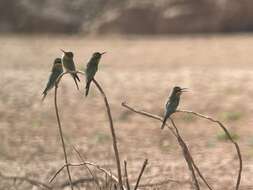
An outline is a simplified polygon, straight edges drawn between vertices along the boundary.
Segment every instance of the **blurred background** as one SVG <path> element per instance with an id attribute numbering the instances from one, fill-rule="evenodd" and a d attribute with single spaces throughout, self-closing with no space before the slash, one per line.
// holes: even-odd
<path id="1" fill-rule="evenodd" d="M 60 48 L 74 52 L 74 58 L 77 69 L 83 70 L 94 51 L 108 52 L 102 57 L 96 78 L 104 89 L 108 97 L 114 121 L 122 164 L 124 159 L 128 161 L 129 175 L 131 183 L 135 182 L 144 159 L 149 158 L 149 164 L 141 182 L 144 186 L 151 183 L 158 185 L 144 187 L 140 189 L 191 189 L 191 178 L 176 139 L 167 130 L 161 131 L 159 122 L 137 115 L 126 110 L 120 105 L 124 100 L 134 107 L 162 116 L 164 111 L 164 105 L 172 88 L 176 85 L 189 88 L 189 92 L 182 95 L 180 109 L 191 110 L 217 118 L 226 125 L 241 148 L 244 163 L 241 186 L 242 190 L 253 189 L 252 177 L 253 171 L 253 131 L 252 127 L 253 95 L 253 71 L 252 58 L 253 36 L 251 32 L 253 28 L 253 0 L 247 0 L 140 0 L 77 0 L 73 1 L 61 0 L 15 0 L 1 0 L 0 23 L 0 64 L 1 68 L 0 81 L 1 90 L 0 95 L 0 172 L 7 176 L 24 176 L 47 183 L 54 173 L 64 163 L 62 150 L 55 116 L 53 90 L 49 92 L 45 101 L 41 103 L 42 94 L 48 79 L 54 58 L 63 56 Z M 59 87 L 59 109 L 70 162 L 80 162 L 72 146 L 76 146 L 86 160 L 97 163 L 116 174 L 116 170 L 109 127 L 103 100 L 93 84 L 88 98 L 84 98 L 84 77 L 80 84 L 81 91 L 77 91 L 73 79 L 65 75 Z M 200 169 L 214 188 L 226 190 L 234 188 L 238 167 L 238 161 L 234 148 L 229 142 L 225 134 L 214 124 L 190 115 L 177 113 L 173 117 Z M 14 182 L 0 176 L 0 189 L 37 189 L 26 182 Z M 74 180 L 89 177 L 89 173 L 81 168 L 72 168 L 71 172 Z M 52 185 L 59 185 L 67 181 L 67 174 L 63 171 Z M 94 183 L 88 182 L 79 185 L 86 189 L 95 189 Z M 91 168 L 98 176 L 102 176 L 101 172 Z M 205 189 L 204 184 L 200 186 Z"/>
<path id="2" fill-rule="evenodd" d="M 152 34 L 185 33 L 216 32 L 227 32 L 250 31 L 253 29 L 252 19 L 253 15 L 252 11 L 253 3 L 251 0 L 218 0 L 214 1 L 210 0 L 156 0 L 158 1 L 146 0 L 139 1 L 133 0 L 77 0 L 73 1 L 59 0 L 52 1 L 48 0 L 41 1 L 37 0 L 25 0 L 17 1 L 1 0 L 1 17 L 0 32 L 25 33 L 42 33 L 85 34 L 89 33 L 106 34 Z"/>

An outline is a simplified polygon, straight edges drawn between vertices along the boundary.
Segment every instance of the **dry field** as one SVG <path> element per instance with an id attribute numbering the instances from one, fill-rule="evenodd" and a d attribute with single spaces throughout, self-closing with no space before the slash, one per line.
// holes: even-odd
<path id="1" fill-rule="evenodd" d="M 176 189 L 191 189 L 190 182 L 191 178 L 179 146 L 168 130 L 161 131 L 159 122 L 130 112 L 121 107 L 121 102 L 126 101 L 134 107 L 151 112 L 162 116 L 164 104 L 172 87 L 176 85 L 189 88 L 190 92 L 183 94 L 180 109 L 194 110 L 221 120 L 235 135 L 242 151 L 244 165 L 241 184 L 241 190 L 253 189 L 253 130 L 252 126 L 253 96 L 253 35 L 235 35 L 221 36 L 213 36 L 180 36 L 157 38 L 145 37 L 141 38 L 137 37 L 125 38 L 113 37 L 109 38 L 50 36 L 0 36 L 1 45 L 0 104 L 0 171 L 4 174 L 10 176 L 25 176 L 47 183 L 50 178 L 64 163 L 53 103 L 53 91 L 51 91 L 43 104 L 41 102 L 41 93 L 47 81 L 53 59 L 57 56 L 61 56 L 60 48 L 74 51 L 77 68 L 83 69 L 91 54 L 95 51 L 104 51 L 108 52 L 102 59 L 96 78 L 104 88 L 110 102 L 117 136 L 121 159 L 128 161 L 129 176 L 131 182 L 135 182 L 144 159 L 148 158 L 149 162 L 140 184 L 156 183 L 170 179 L 175 180 L 158 186 L 148 187 L 141 187 L 141 189 Z M 60 85 L 59 90 L 60 96 L 59 100 L 60 114 L 67 144 L 67 151 L 71 162 L 75 163 L 80 162 L 70 145 L 75 145 L 88 161 L 95 162 L 116 174 L 116 170 L 109 127 L 103 101 L 100 95 L 93 86 L 88 98 L 84 98 L 83 91 L 78 92 L 75 88 L 73 80 L 69 76 L 65 76 Z M 195 159 L 201 170 L 213 187 L 221 190 L 234 189 L 237 173 L 238 163 L 234 147 L 228 142 L 220 129 L 212 123 L 184 114 L 179 113 L 173 116 Z M 0 177 L 0 189 L 17 189 L 21 190 L 38 189 L 25 182 L 7 180 Z M 87 171 L 82 168 L 73 168 L 71 171 L 75 180 L 82 177 L 89 177 Z M 59 184 L 67 180 L 66 171 L 57 177 L 54 183 Z M 83 189 L 96 189 L 93 183 L 82 184 Z M 201 183 L 202 190 L 207 188 Z M 104 176 L 100 172 L 96 175 Z"/>

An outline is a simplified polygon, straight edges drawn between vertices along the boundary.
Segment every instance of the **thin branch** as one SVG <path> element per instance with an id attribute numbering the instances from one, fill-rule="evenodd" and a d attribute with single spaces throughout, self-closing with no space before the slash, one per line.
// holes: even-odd
<path id="1" fill-rule="evenodd" d="M 197 190 L 199 189 L 199 186 L 197 178 L 195 172 L 193 168 L 194 165 L 197 167 L 195 163 L 192 165 L 192 156 L 191 156 L 186 144 L 180 135 L 178 130 L 174 124 L 173 126 L 175 130 L 175 131 L 170 127 L 166 124 L 166 125 L 170 130 L 175 137 L 177 138 L 178 142 L 182 149 L 183 154 L 186 161 L 189 169 L 191 172 L 193 181 Z M 158 120 L 162 122 L 163 120 L 163 118 L 159 116 L 143 111 L 140 111 L 133 108 L 128 105 L 124 102 L 123 101 L 122 106 L 134 112 L 145 116 L 148 117 Z M 199 170 L 196 172 L 199 172 L 202 179 L 206 184 L 209 188 L 210 187 L 206 181 L 207 180 L 203 180 L 204 178 L 202 174 L 201 174 Z"/>
<path id="2" fill-rule="evenodd" d="M 125 178 L 126 182 L 127 190 L 130 190 L 130 186 L 129 181 L 127 169 L 127 163 L 124 159 L 124 166 L 125 174 Z"/>
<path id="3" fill-rule="evenodd" d="M 25 181 L 31 184 L 32 185 L 40 187 L 43 187 L 45 189 L 53 190 L 53 187 L 49 186 L 46 184 L 42 182 L 32 179 L 28 178 L 29 177 L 13 176 L 7 176 L 3 174 L 0 171 L 0 177 L 4 178 L 2 179 L 10 180 L 14 180 L 14 181 L 16 180 Z"/>
<path id="4" fill-rule="evenodd" d="M 178 129 L 175 124 L 175 123 L 171 117 L 170 120 L 177 134 L 178 142 L 182 145 L 180 146 L 184 148 L 183 149 L 186 154 L 185 156 L 187 157 L 190 162 L 191 166 L 189 166 L 192 170 L 192 165 L 197 172 L 200 177 L 209 189 L 209 190 L 213 190 L 211 186 L 208 183 L 204 177 L 195 163 L 195 162 L 192 156 L 191 155 L 189 150 L 186 144 L 180 134 Z M 194 178 L 194 180 L 196 184 L 196 180 Z M 194 174 L 195 176 L 195 171 Z M 196 176 L 195 177 L 196 179 Z"/>
<path id="5" fill-rule="evenodd" d="M 222 129 L 225 133 L 232 144 L 234 144 L 238 157 L 239 161 L 239 164 L 238 175 L 235 189 L 238 190 L 239 190 L 240 183 L 241 179 L 242 168 L 243 166 L 241 152 L 238 143 L 235 141 L 234 140 L 231 135 L 227 129 L 221 122 L 210 117 L 196 112 L 184 110 L 179 110 L 176 112 L 187 113 L 192 114 L 204 119 L 206 119 L 210 121 L 218 124 Z"/>
<path id="6" fill-rule="evenodd" d="M 137 189 L 139 185 L 140 180 L 146 167 L 148 163 L 148 159 L 145 159 L 144 163 L 143 164 L 142 168 L 138 177 L 134 190 L 138 190 Z"/>
<path id="7" fill-rule="evenodd" d="M 92 166 L 106 174 L 111 177 L 111 179 L 117 183 L 119 183 L 117 177 L 116 177 L 110 172 L 96 164 L 91 162 L 86 162 L 88 161 L 77 164 L 72 164 L 70 163 L 66 165 L 66 164 L 64 165 L 58 170 L 57 171 L 52 177 L 50 180 L 50 184 L 52 182 L 63 169 L 68 166 L 71 167 L 78 167 L 88 165 Z"/>
<path id="8" fill-rule="evenodd" d="M 97 179 L 93 173 L 87 165 L 85 165 L 86 168 L 90 174 L 93 178 L 94 179 L 94 183 L 97 185 L 98 189 L 102 189 L 101 188 Z M 82 156 L 81 154 L 73 144 L 72 147 L 77 154 L 80 160 L 80 161 L 85 162 L 85 161 Z"/>
<path id="9" fill-rule="evenodd" d="M 194 170 L 194 167 L 193 167 L 191 158 L 190 153 L 186 144 L 182 138 L 174 122 L 171 118 L 169 118 L 176 132 L 176 137 L 180 146 L 181 146 L 183 154 L 189 170 L 191 171 L 192 175 L 192 180 L 196 189 L 198 190 L 200 189 L 198 180 Z"/>
<path id="10" fill-rule="evenodd" d="M 126 102 L 122 102 L 122 103 L 121 105 L 129 110 L 138 114 L 143 115 L 147 117 L 152 118 L 156 120 L 158 120 L 162 122 L 163 122 L 163 118 L 157 115 L 152 114 L 144 111 L 137 110 L 133 108 L 128 105 L 127 104 Z M 166 124 L 166 126 L 170 129 L 174 136 L 178 135 L 174 132 L 174 131 L 172 127 L 171 127 Z"/>
<path id="11" fill-rule="evenodd" d="M 60 81 L 60 80 L 64 74 L 67 74 L 65 73 L 64 73 L 60 75 L 57 80 L 55 84 L 55 88 L 54 101 L 55 109 L 57 120 L 59 132 L 62 144 L 63 151 L 64 153 L 64 157 L 68 175 L 70 184 L 71 186 L 71 190 L 73 190 L 74 189 L 72 184 L 72 180 L 70 172 L 68 165 L 68 161 L 65 145 L 63 135 L 59 114 L 57 102 L 57 93 L 58 85 Z"/>
<path id="12" fill-rule="evenodd" d="M 118 177 L 119 183 L 121 189 L 124 190 L 122 179 L 121 169 L 120 160 L 119 154 L 117 146 L 117 141 L 115 131 L 114 129 L 112 117 L 109 104 L 106 96 L 102 88 L 99 84 L 95 79 L 92 80 L 96 86 L 103 97 L 105 104 L 109 120 L 111 132 L 113 142 L 113 146 L 114 150 L 115 158 L 117 166 Z"/>

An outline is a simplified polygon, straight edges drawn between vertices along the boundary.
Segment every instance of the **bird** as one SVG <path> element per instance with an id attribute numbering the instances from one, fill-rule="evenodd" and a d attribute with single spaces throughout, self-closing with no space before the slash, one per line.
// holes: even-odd
<path id="1" fill-rule="evenodd" d="M 168 101 L 167 102 L 165 108 L 165 112 L 163 121 L 161 127 L 161 129 L 163 129 L 165 125 L 168 118 L 175 112 L 176 112 L 176 110 L 178 106 L 180 101 L 180 97 L 183 92 L 187 92 L 183 90 L 188 89 L 186 88 L 182 88 L 178 86 L 175 86 L 173 89 Z"/>
<path id="2" fill-rule="evenodd" d="M 49 79 L 45 89 L 42 94 L 43 95 L 42 100 L 43 102 L 46 96 L 48 91 L 53 88 L 57 79 L 63 72 L 63 70 L 61 58 L 56 58 L 53 63 L 53 65 L 50 76 L 49 75 Z"/>
<path id="3" fill-rule="evenodd" d="M 100 52 L 95 52 L 90 59 L 87 64 L 85 72 L 86 74 L 86 85 L 85 89 L 86 89 L 85 95 L 87 98 L 87 94 L 88 95 L 91 82 L 93 79 L 98 69 L 98 65 L 101 58 L 103 54 L 107 53 L 106 52 L 98 53 Z"/>
<path id="4" fill-rule="evenodd" d="M 60 49 L 63 53 L 62 59 L 62 63 L 66 71 L 76 71 L 76 70 L 73 58 L 74 56 L 73 52 L 66 52 L 65 50 L 61 49 Z M 77 80 L 80 81 L 80 80 L 77 74 L 75 73 L 70 73 L 74 80 L 77 88 L 79 91 L 79 87 L 77 81 Z"/>

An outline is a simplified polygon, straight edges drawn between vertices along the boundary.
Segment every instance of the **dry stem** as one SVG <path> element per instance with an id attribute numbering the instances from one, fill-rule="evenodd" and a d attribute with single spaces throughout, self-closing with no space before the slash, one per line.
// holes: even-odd
<path id="1" fill-rule="evenodd" d="M 146 167 L 148 163 L 148 159 L 145 159 L 144 163 L 143 164 L 142 168 L 138 177 L 134 190 L 138 190 L 137 189 L 139 185 L 140 180 Z"/>
<path id="2" fill-rule="evenodd" d="M 199 185 L 194 169 L 194 167 L 200 177 L 209 189 L 212 190 L 212 188 L 208 183 L 204 177 L 195 163 L 186 144 L 180 134 L 173 120 L 170 117 L 173 127 L 173 128 L 169 127 L 166 123 L 166 125 L 170 130 L 175 137 L 177 138 L 178 142 L 182 149 L 183 154 L 188 166 L 189 170 L 190 170 L 192 175 L 192 179 L 194 183 L 196 189 L 200 189 Z M 162 122 L 163 120 L 164 119 L 156 115 L 148 113 L 149 112 L 141 111 L 137 110 L 131 107 L 125 103 L 122 103 L 122 106 L 136 113 L 152 118 L 158 120 Z M 174 130 L 172 129 L 174 128 Z"/>
<path id="3" fill-rule="evenodd" d="M 121 189 L 124 190 L 123 186 L 121 170 L 120 159 L 118 150 L 117 145 L 117 141 L 112 118 L 109 104 L 106 96 L 102 88 L 99 84 L 95 79 L 92 80 L 96 86 L 103 97 L 104 99 L 105 105 L 106 107 L 109 120 L 111 132 L 112 136 L 114 152 L 115 154 L 115 158 L 117 166 L 118 176 L 119 184 Z"/>
<path id="4" fill-rule="evenodd" d="M 239 190 L 240 183 L 241 179 L 242 167 L 243 167 L 242 158 L 240 150 L 238 143 L 234 141 L 234 140 L 227 129 L 221 122 L 210 117 L 196 112 L 184 110 L 179 110 L 176 112 L 187 113 L 192 114 L 204 119 L 206 119 L 210 121 L 218 124 L 225 133 L 232 144 L 234 144 L 238 157 L 239 161 L 239 164 L 238 175 L 235 189 L 238 190 Z"/>
<path id="5" fill-rule="evenodd" d="M 127 190 L 130 190 L 130 186 L 129 181 L 127 169 L 127 163 L 128 162 L 124 161 L 124 165 L 125 175 L 126 184 Z"/>
<path id="6" fill-rule="evenodd" d="M 110 176 L 111 179 L 117 183 L 119 183 L 117 177 L 116 177 L 110 172 L 98 165 L 94 163 L 90 162 L 86 162 L 88 161 L 76 164 L 73 164 L 69 163 L 64 165 L 58 170 L 57 171 L 50 180 L 51 183 L 56 177 L 64 168 L 68 166 L 71 167 L 78 167 L 88 165 L 92 166 L 101 171 L 107 175 Z"/>
<path id="7" fill-rule="evenodd" d="M 170 127 L 166 124 L 166 125 L 170 130 L 172 133 L 177 139 L 182 149 L 183 155 L 185 159 L 189 169 L 191 173 L 192 179 L 195 186 L 196 190 L 199 190 L 199 184 L 194 170 L 191 162 L 190 155 L 189 157 L 190 152 L 189 152 L 187 147 L 185 143 L 181 143 L 184 142 L 178 131 L 176 127 L 174 126 L 176 128 L 177 132 L 177 133 Z M 162 122 L 163 120 L 164 119 L 156 115 L 148 113 L 149 112 L 141 111 L 137 110 L 131 107 L 124 102 L 123 101 L 122 106 L 128 109 L 129 110 L 144 116 L 152 118 L 158 120 Z"/>
<path id="8" fill-rule="evenodd" d="M 70 187 L 71 185 L 71 190 L 73 190 L 72 180 L 70 172 L 68 165 L 68 161 L 65 145 L 63 135 L 59 114 L 57 102 L 57 93 L 58 85 L 61 79 L 64 74 L 67 74 L 67 72 L 63 73 L 58 77 L 58 78 L 55 84 L 55 88 L 54 101 L 55 109 L 57 120 L 59 132 L 62 144 L 62 146 L 64 154 L 65 163 L 67 166 L 67 171 L 69 179 Z"/>

